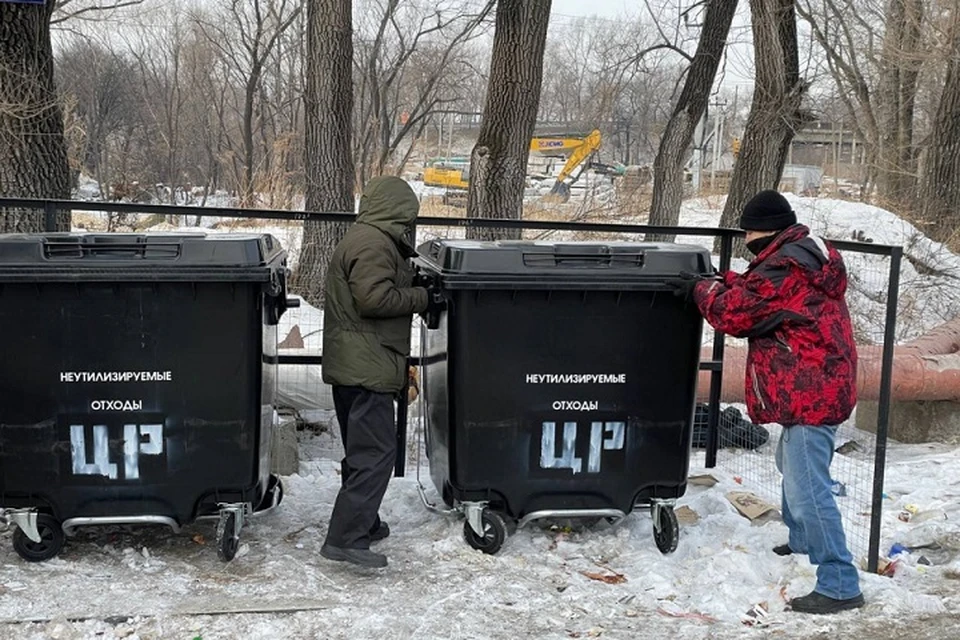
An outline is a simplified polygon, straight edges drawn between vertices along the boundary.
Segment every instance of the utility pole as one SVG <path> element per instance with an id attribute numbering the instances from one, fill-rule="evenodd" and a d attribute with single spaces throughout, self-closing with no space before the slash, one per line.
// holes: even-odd
<path id="1" fill-rule="evenodd" d="M 704 110 L 703 115 L 696 127 L 694 134 L 694 145 L 692 159 L 692 179 L 694 194 L 700 195 L 703 155 L 705 144 L 704 139 L 709 108 Z"/>
<path id="2" fill-rule="evenodd" d="M 450 111 L 449 115 L 450 119 L 450 123 L 448 137 L 448 149 L 447 158 L 448 162 L 452 155 L 453 137 L 455 122 L 456 113 Z"/>
<path id="3" fill-rule="evenodd" d="M 438 160 L 442 155 L 443 139 L 443 124 L 445 116 L 445 113 L 439 113 L 440 116 L 438 122 L 437 152 L 437 156 Z"/>
<path id="4" fill-rule="evenodd" d="M 712 192 L 716 186 L 716 172 L 721 156 L 721 148 L 722 124 L 723 114 L 722 107 L 726 107 L 726 101 L 721 102 L 719 98 L 713 104 L 716 110 L 714 117 L 714 130 L 712 136 L 713 140 L 711 166 L 711 178 L 710 187 Z"/>

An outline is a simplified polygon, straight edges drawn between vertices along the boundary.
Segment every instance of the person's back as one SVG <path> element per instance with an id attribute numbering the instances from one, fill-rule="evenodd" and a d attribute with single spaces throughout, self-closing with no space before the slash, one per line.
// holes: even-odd
<path id="1" fill-rule="evenodd" d="M 371 567 L 386 567 L 387 557 L 369 550 L 370 544 L 389 536 L 389 527 L 379 519 L 378 512 L 391 475 L 396 454 L 394 403 L 406 380 L 412 316 L 428 309 L 428 290 L 413 286 L 414 271 L 406 259 L 415 254 L 409 240 L 419 207 L 416 196 L 405 182 L 392 176 L 371 179 L 361 198 L 357 220 L 335 249 L 328 270 L 325 292 L 322 379 L 333 386 L 333 395 L 345 453 L 342 463 L 341 490 L 338 494 L 321 554 L 326 558 Z"/>
<path id="2" fill-rule="evenodd" d="M 729 334 L 749 339 L 745 394 L 750 418 L 759 424 L 775 422 L 785 426 L 800 424 L 838 424 L 848 419 L 856 403 L 856 373 L 857 357 L 850 317 L 845 298 L 847 279 L 844 263 L 839 253 L 823 241 L 810 235 L 805 225 L 793 225 L 777 234 L 760 252 L 743 274 L 727 273 L 721 286 L 705 287 L 696 300 L 708 321 Z"/>
<path id="3" fill-rule="evenodd" d="M 335 249 L 328 269 L 324 310 L 323 355 L 323 381 L 331 385 L 358 386 L 384 393 L 398 392 L 402 389 L 406 375 L 406 358 L 409 354 L 412 315 L 427 308 L 426 289 L 412 287 L 413 271 L 406 259 L 415 254 L 405 239 L 417 216 L 419 204 L 411 189 L 401 179 L 388 177 L 372 179 L 363 194 L 357 219 Z"/>
<path id="4" fill-rule="evenodd" d="M 786 339 L 788 355 L 796 357 L 795 366 L 787 357 L 784 368 L 788 377 L 779 388 L 794 390 L 785 394 L 788 401 L 774 420 L 785 426 L 797 424 L 838 425 L 849 418 L 857 402 L 856 376 L 857 356 L 852 323 L 846 302 L 847 278 L 846 268 L 839 252 L 821 239 L 814 237 L 801 224 L 782 232 L 782 244 L 764 264 L 771 263 L 772 268 L 782 265 L 789 273 L 780 289 L 779 296 L 789 297 L 784 310 L 798 316 L 784 321 L 782 331 Z M 767 389 L 773 386 L 776 362 L 772 362 L 770 368 L 772 375 L 767 380 Z"/>
<path id="5" fill-rule="evenodd" d="M 780 423 L 783 427 L 776 454 L 777 467 L 782 473 L 782 515 L 789 532 L 789 542 L 772 550 L 779 555 L 804 552 L 817 567 L 817 585 L 811 593 L 790 600 L 792 610 L 813 613 L 831 613 L 864 605 L 858 574 L 847 546 L 841 519 L 832 490 L 830 468 L 838 425 L 849 418 L 856 402 L 856 353 L 851 320 L 844 298 L 847 285 L 845 266 L 836 248 L 813 236 L 800 224 L 785 197 L 774 191 L 762 191 L 747 203 L 739 223 L 746 232 L 747 247 L 756 257 L 743 274 L 728 272 L 719 280 L 684 279 L 673 283 L 679 296 L 691 296 L 703 316 L 714 328 L 734 336 L 748 338 L 749 346 L 745 376 L 745 396 L 750 417 L 757 423 Z"/>

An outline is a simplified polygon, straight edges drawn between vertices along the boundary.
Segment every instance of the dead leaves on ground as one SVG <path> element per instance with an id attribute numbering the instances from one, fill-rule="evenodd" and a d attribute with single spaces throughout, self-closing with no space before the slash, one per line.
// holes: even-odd
<path id="1" fill-rule="evenodd" d="M 579 572 L 589 579 L 602 582 L 609 584 L 621 584 L 627 582 L 627 578 L 622 574 L 614 572 L 607 573 L 603 573 L 584 571 Z"/>

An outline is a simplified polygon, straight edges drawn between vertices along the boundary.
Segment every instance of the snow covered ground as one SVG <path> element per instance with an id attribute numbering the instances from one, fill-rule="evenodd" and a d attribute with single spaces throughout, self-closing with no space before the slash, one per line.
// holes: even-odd
<path id="1" fill-rule="evenodd" d="M 301 473 L 285 478 L 286 498 L 278 510 L 252 522 L 242 531 L 240 555 L 228 565 L 217 560 L 211 525 L 196 524 L 177 534 L 158 528 L 107 528 L 83 530 L 58 559 L 34 566 L 21 561 L 9 547 L 9 533 L 0 537 L 0 638 L 180 638 L 185 639 L 390 638 L 741 638 L 745 637 L 826 638 L 849 632 L 861 637 L 957 637 L 960 630 L 960 456 L 958 450 L 936 445 L 893 446 L 889 455 L 883 549 L 897 542 L 911 546 L 938 545 L 902 556 L 891 578 L 862 573 L 862 585 L 868 604 L 864 609 L 824 618 L 786 612 L 783 599 L 807 593 L 814 584 L 814 570 L 804 557 L 778 558 L 769 549 L 786 538 L 785 527 L 777 520 L 751 525 L 725 498 L 726 491 L 751 489 L 716 469 L 704 470 L 702 454 L 695 456 L 690 473 L 711 472 L 720 482 L 713 487 L 691 486 L 680 502 L 697 514 L 698 522 L 681 524 L 680 548 L 670 556 L 661 555 L 654 545 L 649 514 L 637 511 L 617 526 L 569 527 L 530 526 L 515 533 L 495 557 L 468 548 L 462 537 L 463 518 L 432 513 L 422 506 L 416 484 L 412 442 L 407 477 L 392 480 L 381 512 L 393 534 L 377 546 L 391 558 L 385 570 L 362 570 L 321 559 L 319 552 L 338 485 L 339 447 L 335 436 L 303 432 Z M 915 505 L 919 510 L 909 523 L 896 519 L 901 504 Z M 767 607 L 759 626 L 747 612 Z M 426 472 L 428 496 L 437 498 Z M 917 564 L 922 555 L 932 564 Z"/>

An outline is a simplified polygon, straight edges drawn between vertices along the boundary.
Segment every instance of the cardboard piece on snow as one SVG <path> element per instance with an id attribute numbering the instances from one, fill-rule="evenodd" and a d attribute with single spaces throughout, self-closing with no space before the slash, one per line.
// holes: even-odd
<path id="1" fill-rule="evenodd" d="M 688 477 L 688 484 L 711 487 L 717 484 L 718 480 L 710 474 L 700 474 Z"/>
<path id="2" fill-rule="evenodd" d="M 675 509 L 675 514 L 680 525 L 693 525 L 698 522 L 700 518 L 699 514 L 688 506 L 684 505 Z"/>
<path id="3" fill-rule="evenodd" d="M 278 349 L 303 349 L 305 345 L 299 326 L 300 325 L 294 325 L 288 334 L 278 345 Z"/>
<path id="4" fill-rule="evenodd" d="M 779 512 L 775 506 L 763 500 L 751 492 L 741 492 L 733 491 L 726 494 L 727 498 L 740 514 L 747 518 L 753 523 L 768 514 L 772 517 L 779 516 Z"/>

